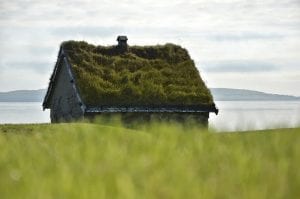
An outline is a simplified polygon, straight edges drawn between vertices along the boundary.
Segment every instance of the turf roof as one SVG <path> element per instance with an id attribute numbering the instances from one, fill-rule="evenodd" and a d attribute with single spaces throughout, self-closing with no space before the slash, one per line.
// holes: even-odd
<path id="1" fill-rule="evenodd" d="M 67 41 L 62 43 L 62 47 L 68 58 L 75 76 L 77 86 L 85 104 L 89 106 L 113 105 L 116 106 L 136 106 L 191 105 L 209 105 L 213 104 L 213 98 L 208 88 L 207 88 L 186 49 L 174 44 L 170 44 L 151 46 L 129 46 L 126 52 L 122 52 L 117 46 L 95 46 L 82 41 Z"/>

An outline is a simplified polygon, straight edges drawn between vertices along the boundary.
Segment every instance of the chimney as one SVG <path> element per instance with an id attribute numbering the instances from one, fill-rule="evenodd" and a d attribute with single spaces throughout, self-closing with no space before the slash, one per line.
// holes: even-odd
<path id="1" fill-rule="evenodd" d="M 117 47 L 123 51 L 126 51 L 128 46 L 127 44 L 127 40 L 128 40 L 127 36 L 119 36 L 117 37 L 118 45 Z"/>

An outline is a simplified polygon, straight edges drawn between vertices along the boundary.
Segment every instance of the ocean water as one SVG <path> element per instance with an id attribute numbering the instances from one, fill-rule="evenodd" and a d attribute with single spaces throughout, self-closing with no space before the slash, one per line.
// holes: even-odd
<path id="1" fill-rule="evenodd" d="M 12 124 L 19 123 L 49 123 L 50 121 L 50 111 L 48 110 L 43 111 L 42 108 L 42 103 L 40 102 L 0 102 L 0 124 L 9 123 L 14 123 Z"/>
<path id="2" fill-rule="evenodd" d="M 287 128 L 300 127 L 300 101 L 215 101 L 216 104 L 220 111 L 218 115 L 210 114 L 210 118 L 209 121 L 210 127 L 218 131 L 235 131 L 239 130 L 243 131 L 248 130 L 257 130 L 279 128 Z"/>
<path id="3" fill-rule="evenodd" d="M 263 129 L 300 127 L 300 101 L 215 101 L 220 111 L 218 115 L 211 113 L 210 115 L 209 124 L 210 128 L 217 130 L 215 131 L 258 130 Z M 0 124 L 9 123 L 50 123 L 50 114 L 49 110 L 43 111 L 42 106 L 40 102 L 34 102 L 14 103 L 0 102 Z"/>

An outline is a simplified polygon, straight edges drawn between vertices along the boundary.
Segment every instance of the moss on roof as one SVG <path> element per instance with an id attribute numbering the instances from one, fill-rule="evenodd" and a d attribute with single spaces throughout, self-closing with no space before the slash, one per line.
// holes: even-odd
<path id="1" fill-rule="evenodd" d="M 129 46 L 127 51 L 124 53 L 116 46 L 95 46 L 82 41 L 68 41 L 62 43 L 62 47 L 67 55 L 69 62 L 71 63 L 77 86 L 84 101 L 88 106 L 111 105 L 137 106 L 146 105 L 209 105 L 213 103 L 212 95 L 201 78 L 198 71 L 195 66 L 186 49 L 174 44 L 170 44 L 151 46 Z"/>

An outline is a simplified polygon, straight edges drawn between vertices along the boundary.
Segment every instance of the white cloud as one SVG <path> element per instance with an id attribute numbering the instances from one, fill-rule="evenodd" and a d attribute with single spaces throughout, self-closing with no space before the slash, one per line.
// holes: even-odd
<path id="1" fill-rule="evenodd" d="M 2 91 L 6 91 L 22 89 L 28 89 L 26 90 L 45 88 L 49 81 L 49 75 L 46 73 L 40 74 L 42 73 L 37 73 L 35 72 L 36 71 L 19 68 L 15 68 L 17 69 L 11 68 L 13 69 L 3 71 L 0 75 L 0 90 Z"/>
<path id="2" fill-rule="evenodd" d="M 226 76 L 226 73 L 247 73 L 247 74 L 251 73 L 264 72 L 268 72 L 278 70 L 277 66 L 271 63 L 262 61 L 252 60 L 226 60 L 228 61 L 214 62 L 209 62 L 207 63 L 203 66 L 203 70 L 207 72 L 221 73 Z"/>

